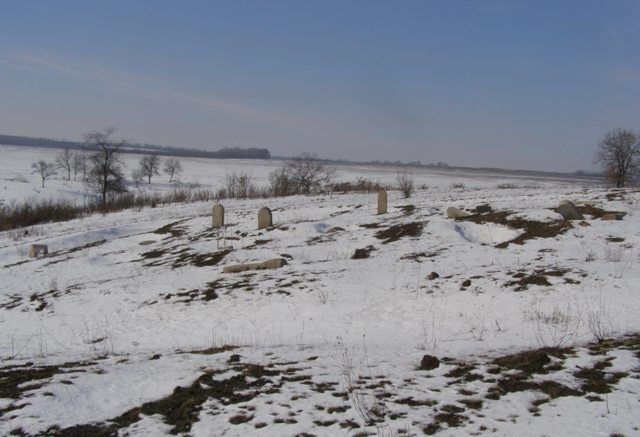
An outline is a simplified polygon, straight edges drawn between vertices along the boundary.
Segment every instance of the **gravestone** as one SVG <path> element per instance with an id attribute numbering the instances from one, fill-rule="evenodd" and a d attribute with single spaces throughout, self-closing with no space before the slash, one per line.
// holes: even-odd
<path id="1" fill-rule="evenodd" d="M 272 226 L 272 215 L 271 211 L 268 207 L 264 207 L 259 210 L 258 217 L 258 229 L 263 229 Z"/>
<path id="2" fill-rule="evenodd" d="M 584 218 L 580 212 L 572 202 L 565 200 L 560 203 L 560 204 L 556 210 L 565 220 L 583 220 Z"/>
<path id="3" fill-rule="evenodd" d="M 380 190 L 378 193 L 378 204 L 377 213 L 380 214 L 386 214 L 387 212 L 387 192 L 384 190 Z"/>
<path id="4" fill-rule="evenodd" d="M 247 271 L 252 270 L 275 269 L 280 268 L 287 264 L 287 261 L 283 258 L 277 258 L 261 262 L 223 266 L 223 273 L 235 273 Z"/>
<path id="5" fill-rule="evenodd" d="M 213 205 L 212 210 L 212 227 L 215 228 L 220 228 L 224 226 L 224 207 L 219 203 L 217 203 Z"/>
<path id="6" fill-rule="evenodd" d="M 34 244 L 30 246 L 29 251 L 29 256 L 32 258 L 36 258 L 41 255 L 46 256 L 44 255 L 48 255 L 48 246 L 44 244 Z"/>

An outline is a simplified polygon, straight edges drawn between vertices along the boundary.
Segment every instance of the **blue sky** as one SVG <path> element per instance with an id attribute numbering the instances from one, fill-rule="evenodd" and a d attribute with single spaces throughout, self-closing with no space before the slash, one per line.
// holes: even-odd
<path id="1" fill-rule="evenodd" d="M 640 1 L 345 1 L 48 1 L 8 0 L 0 6 L 0 132 L 77 139 L 84 133 L 114 124 L 120 135 L 132 141 L 215 149 L 224 146 L 265 146 L 279 156 L 311 152 L 324 157 L 358 159 L 443 161 L 458 165 L 554 170 L 592 169 L 593 151 L 604 132 L 615 127 L 640 128 Z"/>

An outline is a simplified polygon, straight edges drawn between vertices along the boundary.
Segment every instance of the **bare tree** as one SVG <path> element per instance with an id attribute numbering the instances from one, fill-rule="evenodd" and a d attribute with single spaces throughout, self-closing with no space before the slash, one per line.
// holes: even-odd
<path id="1" fill-rule="evenodd" d="M 144 177 L 143 173 L 141 168 L 135 168 L 134 170 L 133 168 L 131 175 L 135 188 L 138 188 Z"/>
<path id="2" fill-rule="evenodd" d="M 74 178 L 75 181 L 77 177 L 77 173 L 82 172 L 82 180 L 86 181 L 89 168 L 89 161 L 90 155 L 86 152 L 81 151 L 74 154 L 73 162 Z"/>
<path id="3" fill-rule="evenodd" d="M 64 149 L 57 154 L 55 158 L 55 162 L 58 169 L 65 171 L 67 174 L 67 180 L 70 180 L 71 176 L 73 157 L 71 150 L 67 148 L 68 149 Z"/>
<path id="4" fill-rule="evenodd" d="M 89 156 L 90 169 L 87 176 L 87 183 L 97 192 L 101 195 L 102 205 L 106 205 L 108 195 L 113 192 L 122 192 L 126 191 L 126 187 L 124 178 L 121 168 L 121 162 L 119 157 L 124 140 L 114 140 L 113 135 L 115 131 L 114 127 L 108 127 L 103 130 L 89 133 L 84 136 L 85 140 L 91 148 L 96 150 Z"/>
<path id="5" fill-rule="evenodd" d="M 283 167 L 278 169 L 274 170 L 270 173 L 270 189 L 271 195 L 276 196 L 287 196 L 295 193 L 294 187 L 286 168 Z"/>
<path id="6" fill-rule="evenodd" d="M 307 194 L 319 191 L 323 184 L 329 183 L 333 174 L 333 169 L 329 168 L 314 155 L 305 153 L 294 158 L 287 163 L 286 167 L 286 171 L 297 192 L 303 194 Z"/>
<path id="7" fill-rule="evenodd" d="M 159 175 L 160 161 L 158 156 L 154 154 L 150 154 L 152 155 L 147 155 L 143 156 L 140 160 L 140 168 L 144 176 L 148 178 L 148 183 L 150 183 L 153 175 Z"/>
<path id="8" fill-rule="evenodd" d="M 71 165 L 72 163 L 72 168 L 75 182 L 77 180 L 77 176 L 80 171 L 83 171 L 83 179 L 86 178 L 86 170 L 87 156 L 82 152 L 78 152 L 73 155 Z"/>
<path id="9" fill-rule="evenodd" d="M 403 194 L 405 198 L 410 198 L 413 193 L 415 189 L 415 179 L 413 175 L 408 169 L 404 168 L 397 171 L 397 183 L 400 190 Z"/>
<path id="10" fill-rule="evenodd" d="M 42 189 L 45 185 L 45 180 L 56 174 L 55 167 L 53 163 L 47 162 L 43 160 L 38 161 L 31 164 L 31 168 L 33 169 L 33 173 L 37 173 L 41 177 L 42 183 Z"/>
<path id="11" fill-rule="evenodd" d="M 600 142 L 595 157 L 595 161 L 600 165 L 608 179 L 615 183 L 618 188 L 622 187 L 640 173 L 640 143 L 637 135 L 632 131 L 625 129 L 618 129 L 607 132 Z"/>
<path id="12" fill-rule="evenodd" d="M 180 173 L 182 169 L 180 161 L 174 158 L 169 158 L 165 160 L 164 172 L 170 176 L 169 184 L 173 181 L 174 176 Z"/>
<path id="13" fill-rule="evenodd" d="M 241 174 L 232 173 L 226 177 L 226 186 L 225 188 L 227 197 L 238 199 L 246 199 L 254 196 L 256 192 L 256 189 L 251 177 L 247 173 Z"/>

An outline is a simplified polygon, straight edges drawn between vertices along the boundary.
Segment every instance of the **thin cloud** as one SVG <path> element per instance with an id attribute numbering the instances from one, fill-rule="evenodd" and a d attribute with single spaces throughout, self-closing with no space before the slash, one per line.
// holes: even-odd
<path id="1" fill-rule="evenodd" d="M 130 73 L 89 63 L 72 60 L 52 55 L 39 55 L 23 52 L 0 55 L 0 64 L 12 69 L 33 72 L 53 71 L 74 78 L 107 84 L 117 91 L 122 93 L 139 97 L 178 100 L 195 104 L 253 119 L 285 125 L 290 128 L 302 128 L 308 122 L 300 117 L 260 109 L 237 103 L 222 100 L 211 97 L 181 91 L 165 81 L 151 76 Z"/>

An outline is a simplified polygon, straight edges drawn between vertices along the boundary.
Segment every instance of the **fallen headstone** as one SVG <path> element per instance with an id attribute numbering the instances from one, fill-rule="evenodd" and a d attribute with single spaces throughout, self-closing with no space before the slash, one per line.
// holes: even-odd
<path id="1" fill-rule="evenodd" d="M 287 261 L 283 258 L 277 258 L 261 262 L 232 265 L 227 266 L 223 267 L 223 273 L 235 273 L 253 270 L 273 269 L 280 268 L 287 264 Z"/>
<path id="2" fill-rule="evenodd" d="M 44 244 L 32 244 L 29 249 L 29 256 L 32 258 L 36 258 L 41 255 L 43 256 L 48 255 L 48 246 Z"/>
<path id="3" fill-rule="evenodd" d="M 450 218 L 455 219 L 469 216 L 471 214 L 461 209 L 451 206 L 452 207 L 448 207 L 446 213 L 448 218 Z"/>

